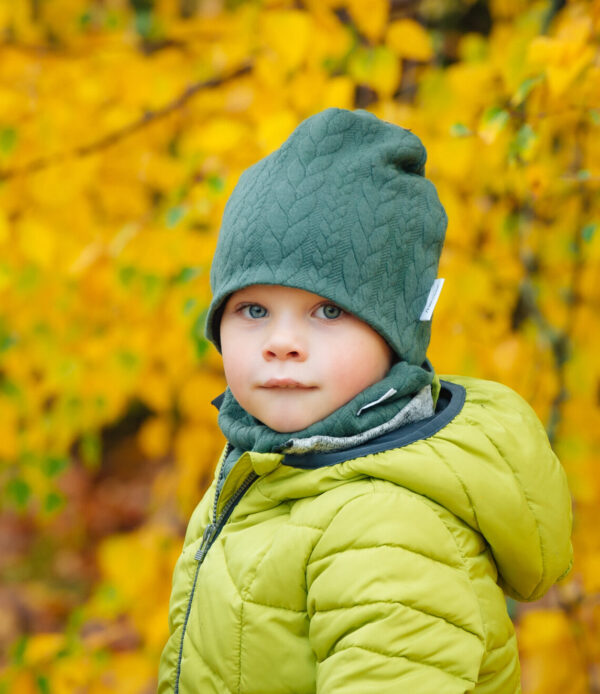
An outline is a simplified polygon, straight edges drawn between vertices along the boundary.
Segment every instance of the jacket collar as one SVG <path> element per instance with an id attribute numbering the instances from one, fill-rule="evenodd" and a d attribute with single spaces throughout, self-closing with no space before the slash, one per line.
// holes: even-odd
<path id="1" fill-rule="evenodd" d="M 392 449 L 402 448 L 417 441 L 429 438 L 441 430 L 455 418 L 463 408 L 466 397 L 466 389 L 462 386 L 448 381 L 440 380 L 441 388 L 434 414 L 428 418 L 413 422 L 375 438 L 364 444 L 343 450 L 328 452 L 319 452 L 303 454 L 288 454 L 283 457 L 282 464 L 297 468 L 312 469 L 329 466 L 359 457 Z"/>
<path id="2" fill-rule="evenodd" d="M 365 443 L 342 450 L 327 452 L 314 452 L 302 454 L 286 454 L 281 460 L 281 464 L 296 468 L 307 469 L 314 469 L 329 466 L 359 457 L 392 449 L 402 448 L 417 441 L 429 438 L 441 430 L 457 416 L 464 406 L 466 395 L 465 388 L 461 385 L 440 379 L 440 390 L 434 414 L 427 418 L 407 424 L 399 428 L 372 439 Z M 218 409 L 223 400 L 224 394 L 221 394 L 211 402 Z"/>

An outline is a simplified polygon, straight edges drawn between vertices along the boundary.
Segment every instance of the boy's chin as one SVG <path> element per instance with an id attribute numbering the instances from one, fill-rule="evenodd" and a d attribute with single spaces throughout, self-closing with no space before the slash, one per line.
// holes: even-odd
<path id="1" fill-rule="evenodd" d="M 257 417 L 258 420 L 271 429 L 279 433 L 290 433 L 300 431 L 319 421 L 319 418 L 300 416 L 286 416 L 279 412 L 277 415 L 269 416 Z"/>

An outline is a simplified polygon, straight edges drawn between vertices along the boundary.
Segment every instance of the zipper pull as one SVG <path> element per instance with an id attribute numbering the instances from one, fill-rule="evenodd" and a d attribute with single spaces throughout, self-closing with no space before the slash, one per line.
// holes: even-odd
<path id="1" fill-rule="evenodd" d="M 216 530 L 216 524 L 210 523 L 206 527 L 204 531 L 201 544 L 195 555 L 195 560 L 201 560 L 206 552 L 206 548 L 212 539 L 214 535 L 214 531 Z"/>

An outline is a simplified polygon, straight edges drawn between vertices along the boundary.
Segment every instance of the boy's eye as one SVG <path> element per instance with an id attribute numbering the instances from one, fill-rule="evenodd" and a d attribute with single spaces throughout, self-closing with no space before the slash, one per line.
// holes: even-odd
<path id="1" fill-rule="evenodd" d="M 327 319 L 335 319 L 343 314 L 343 309 L 342 309 L 334 304 L 324 304 L 317 309 L 317 313 L 321 312 L 321 316 Z"/>
<path id="2" fill-rule="evenodd" d="M 255 319 L 265 317 L 268 311 L 262 306 L 258 304 L 249 304 L 242 307 L 242 313 L 247 317 Z"/>

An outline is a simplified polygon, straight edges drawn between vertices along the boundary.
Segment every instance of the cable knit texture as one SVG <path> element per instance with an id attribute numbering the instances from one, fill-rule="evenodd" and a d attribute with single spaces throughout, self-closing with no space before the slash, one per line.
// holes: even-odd
<path id="1" fill-rule="evenodd" d="M 220 312 L 229 294 L 251 284 L 276 284 L 299 288 L 324 296 L 361 318 L 381 334 L 404 361 L 420 366 L 424 360 L 430 337 L 430 322 L 419 320 L 437 271 L 446 225 L 446 215 L 433 185 L 423 177 L 427 151 L 412 132 L 381 120 L 366 111 L 349 111 L 330 108 L 303 121 L 280 148 L 244 172 L 227 203 L 211 272 L 212 300 L 207 319 L 207 336 L 220 350 L 219 335 Z"/>

